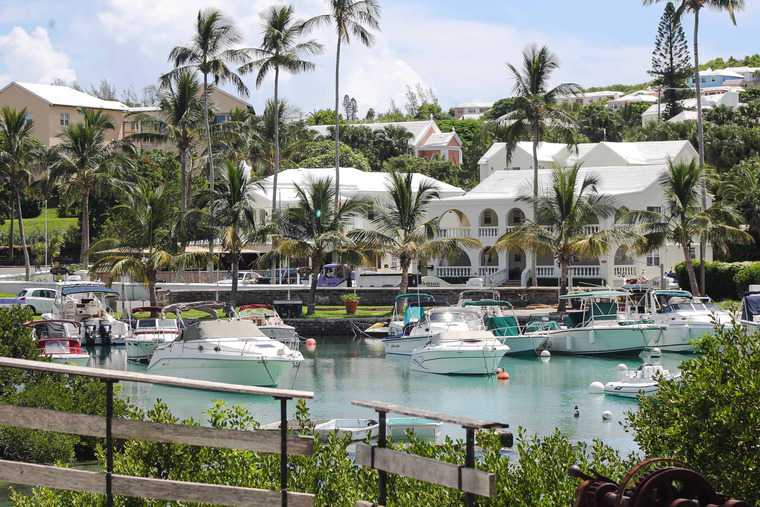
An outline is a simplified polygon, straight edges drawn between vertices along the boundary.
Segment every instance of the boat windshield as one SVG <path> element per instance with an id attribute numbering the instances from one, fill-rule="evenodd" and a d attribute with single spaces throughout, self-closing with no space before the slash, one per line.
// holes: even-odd
<path id="1" fill-rule="evenodd" d="M 137 328 L 140 329 L 149 328 L 154 329 L 158 328 L 163 329 L 177 329 L 177 324 L 176 320 L 172 319 L 142 319 L 137 322 Z"/>
<path id="2" fill-rule="evenodd" d="M 470 325 L 476 325 L 480 323 L 480 318 L 476 313 L 471 312 L 442 311 L 444 312 L 432 312 L 429 318 L 431 323 L 447 324 L 464 323 Z"/>
<path id="3" fill-rule="evenodd" d="M 708 312 L 712 312 L 716 310 L 715 306 L 713 304 L 709 304 L 698 302 L 682 302 L 678 303 L 671 303 L 663 310 L 667 313 L 671 312 L 686 311 Z"/>

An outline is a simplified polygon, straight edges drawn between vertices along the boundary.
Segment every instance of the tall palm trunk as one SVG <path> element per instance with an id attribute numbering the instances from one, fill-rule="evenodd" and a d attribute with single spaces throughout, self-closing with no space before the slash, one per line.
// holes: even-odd
<path id="1" fill-rule="evenodd" d="M 11 206 L 10 219 L 9 245 L 9 264 L 13 266 L 15 258 L 14 251 L 14 222 L 16 217 L 16 213 L 15 206 Z"/>
<path id="2" fill-rule="evenodd" d="M 277 65 L 275 68 L 274 96 L 274 109 L 275 113 L 274 118 L 274 129 L 275 155 L 273 181 L 272 215 L 273 220 L 277 209 L 277 196 L 278 174 L 280 170 L 280 154 L 279 131 L 279 115 L 278 90 L 279 68 Z"/>
<path id="3" fill-rule="evenodd" d="M 230 298 L 229 304 L 234 308 L 237 304 L 238 282 L 238 278 L 240 257 L 240 253 L 237 251 L 232 254 L 231 258 L 232 270 L 232 282 Z"/>
<path id="4" fill-rule="evenodd" d="M 213 196 L 214 186 L 214 175 L 213 156 L 208 109 L 208 74 L 204 72 L 203 87 L 203 111 L 204 121 L 207 139 L 207 158 L 209 173 L 209 180 L 211 193 Z M 207 266 L 207 272 L 213 271 L 214 239 L 213 229 L 214 219 L 213 214 L 210 217 L 210 228 L 211 230 L 209 238 L 209 260 Z"/>
<path id="5" fill-rule="evenodd" d="M 335 169 L 336 167 L 335 182 L 336 187 L 335 196 L 336 206 L 340 201 L 340 142 L 339 97 L 339 74 L 340 62 L 341 40 L 341 36 L 338 35 L 336 58 L 335 81 L 335 151 Z"/>
<path id="6" fill-rule="evenodd" d="M 17 212 L 19 221 L 19 230 L 25 265 L 25 280 L 30 281 L 30 262 L 29 253 L 27 247 L 23 219 L 21 203 L 21 196 L 20 191 L 17 186 L 15 193 L 16 195 Z"/>
<path id="7" fill-rule="evenodd" d="M 180 145 L 179 148 L 180 175 L 181 193 L 181 208 L 182 216 L 184 216 L 188 207 L 188 188 L 187 181 L 188 177 L 187 172 L 187 151 L 184 145 Z"/>
<path id="8" fill-rule="evenodd" d="M 566 295 L 568 291 L 569 275 L 568 277 L 569 271 L 568 260 L 565 256 L 561 255 L 558 258 L 560 273 L 559 301 L 558 306 L 558 311 L 561 312 L 565 311 L 566 307 L 566 300 L 561 296 Z"/>
<path id="9" fill-rule="evenodd" d="M 533 157 L 533 220 L 537 224 L 538 204 L 538 157 L 537 153 L 539 140 L 539 130 L 538 126 L 534 126 L 532 151 Z M 537 252 L 533 251 L 531 256 L 530 271 L 532 274 L 532 283 L 534 287 L 538 287 L 537 271 Z"/>
<path id="10" fill-rule="evenodd" d="M 690 284 L 692 293 L 695 297 L 699 297 L 701 294 L 699 286 L 697 283 L 697 279 L 692 260 L 690 254 L 689 249 L 689 245 L 688 240 L 684 239 L 681 244 L 684 256 L 685 263 Z"/>
<path id="11" fill-rule="evenodd" d="M 702 106 L 701 87 L 699 72 L 699 47 L 698 43 L 699 23 L 699 16 L 700 8 L 694 10 L 694 39 L 693 44 L 695 69 L 694 72 L 697 112 L 697 132 L 700 170 L 702 171 L 701 188 L 701 192 L 702 210 L 707 209 L 706 184 L 704 174 L 705 155 L 704 154 L 704 136 Z M 700 286 L 701 292 L 706 292 L 705 281 L 705 253 L 706 247 L 704 239 L 700 239 Z"/>
<path id="12" fill-rule="evenodd" d="M 146 274 L 148 289 L 148 293 L 151 306 L 157 306 L 156 282 L 157 278 L 157 274 L 155 270 L 147 270 Z"/>
<path id="13" fill-rule="evenodd" d="M 90 226 L 89 222 L 90 212 L 90 202 L 89 204 L 90 193 L 89 189 L 84 191 L 82 206 L 82 213 L 81 218 L 82 224 L 81 228 L 82 234 L 82 246 L 80 258 L 81 269 L 88 269 L 89 265 L 90 233 Z"/>
<path id="14" fill-rule="evenodd" d="M 402 294 L 406 293 L 408 290 L 408 278 L 409 270 L 411 263 L 411 259 L 404 255 L 402 255 L 400 259 L 401 271 L 401 280 L 399 288 L 399 293 Z"/>

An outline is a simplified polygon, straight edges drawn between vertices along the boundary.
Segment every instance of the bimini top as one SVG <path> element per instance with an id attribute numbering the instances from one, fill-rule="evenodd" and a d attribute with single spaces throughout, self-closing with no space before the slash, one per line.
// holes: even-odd
<path id="1" fill-rule="evenodd" d="M 395 300 L 397 303 L 408 299 L 417 299 L 421 301 L 430 302 L 434 303 L 435 301 L 434 297 L 430 294 L 424 293 L 406 293 L 395 296 Z"/>
<path id="2" fill-rule="evenodd" d="M 760 293 L 755 292 L 753 293 L 747 293 L 744 297 L 742 303 L 742 311 L 741 320 L 748 321 L 755 321 L 754 317 L 760 315 Z"/>
<path id="3" fill-rule="evenodd" d="M 119 295 L 119 292 L 111 288 L 108 288 L 104 286 L 94 285 L 75 285 L 73 286 L 65 286 L 61 287 L 61 294 L 65 296 L 74 294 L 89 293 L 99 293 L 115 295 Z"/>
<path id="4" fill-rule="evenodd" d="M 229 338 L 241 339 L 254 338 L 268 338 L 258 327 L 254 322 L 245 320 L 227 320 L 220 319 L 216 320 L 203 320 L 189 326 L 185 329 L 180 340 L 188 341 L 201 340 L 211 340 Z"/>
<path id="5" fill-rule="evenodd" d="M 575 299 L 598 298 L 615 298 L 626 297 L 630 296 L 630 293 L 626 291 L 604 290 L 598 291 L 589 291 L 570 293 L 561 296 L 562 299 Z"/>
<path id="6" fill-rule="evenodd" d="M 497 299 L 482 299 L 478 300 L 469 300 L 464 302 L 463 305 L 465 307 L 500 307 L 504 306 L 505 307 L 512 308 L 513 306 L 509 301 Z"/>
<path id="7" fill-rule="evenodd" d="M 655 296 L 659 296 L 671 298 L 672 297 L 681 297 L 690 299 L 694 296 L 688 291 L 682 290 L 657 290 L 653 292 Z"/>

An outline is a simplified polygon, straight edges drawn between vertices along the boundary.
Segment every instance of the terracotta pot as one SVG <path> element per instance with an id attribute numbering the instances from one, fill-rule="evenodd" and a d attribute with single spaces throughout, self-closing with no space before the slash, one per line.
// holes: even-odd
<path id="1" fill-rule="evenodd" d="M 359 301 L 345 301 L 344 303 L 345 305 L 346 313 L 350 315 L 354 315 L 356 313 L 358 306 Z"/>

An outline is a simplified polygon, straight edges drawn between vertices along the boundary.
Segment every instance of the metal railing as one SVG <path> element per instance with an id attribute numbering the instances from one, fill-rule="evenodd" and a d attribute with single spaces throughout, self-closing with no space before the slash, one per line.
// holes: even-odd
<path id="1" fill-rule="evenodd" d="M 376 504 L 360 501 L 357 506 L 387 505 L 387 481 L 389 473 L 463 491 L 466 507 L 475 506 L 475 496 L 492 497 L 496 491 L 495 474 L 475 469 L 475 430 L 490 429 L 502 430 L 509 428 L 507 424 L 461 417 L 456 417 L 441 413 L 415 409 L 377 401 L 351 401 L 354 405 L 371 409 L 378 413 L 379 435 L 376 446 L 361 443 L 356 445 L 356 463 L 378 471 L 378 500 Z M 387 448 L 387 413 L 393 413 L 459 425 L 465 429 L 465 462 L 464 466 L 439 461 Z M 502 432 L 502 442 L 505 447 L 512 447 L 512 433 Z"/>
<path id="2" fill-rule="evenodd" d="M 11 461 L 0 460 L 0 480 L 31 486 L 43 486 L 58 489 L 88 492 L 106 495 L 106 506 L 112 507 L 114 495 L 171 501 L 208 503 L 221 505 L 314 506 L 314 495 L 288 491 L 288 455 L 310 455 L 314 451 L 312 438 L 288 436 L 287 402 L 295 398 L 313 399 L 313 392 L 238 385 L 87 367 L 81 367 L 38 361 L 0 357 L 0 367 L 82 376 L 101 380 L 106 386 L 106 417 L 62 412 L 40 408 L 0 405 L 0 424 L 36 430 L 57 432 L 105 439 L 106 473 Z M 135 439 L 196 446 L 249 450 L 261 453 L 280 454 L 280 491 L 120 475 L 113 473 L 114 439 Z M 126 381 L 210 391 L 273 397 L 280 402 L 280 431 L 263 430 L 243 431 L 119 419 L 113 417 L 113 384 Z"/>

